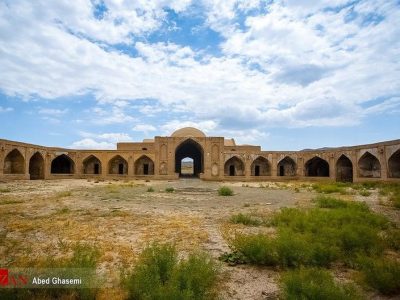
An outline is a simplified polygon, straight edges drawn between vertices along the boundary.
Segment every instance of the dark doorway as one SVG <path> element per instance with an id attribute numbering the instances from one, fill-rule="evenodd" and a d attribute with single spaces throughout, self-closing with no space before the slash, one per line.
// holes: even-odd
<path id="1" fill-rule="evenodd" d="M 175 172 L 182 176 L 186 176 L 182 172 L 182 160 L 185 158 L 189 158 L 193 160 L 193 176 L 198 177 L 204 170 L 204 157 L 203 150 L 200 144 L 191 139 L 188 139 L 183 142 L 176 148 L 175 155 Z"/>
<path id="2" fill-rule="evenodd" d="M 388 167 L 389 171 L 388 173 L 390 178 L 400 178 L 400 150 L 398 150 L 389 158 L 388 163 Z"/>
<path id="3" fill-rule="evenodd" d="M 128 171 L 128 164 L 126 160 L 122 157 L 120 155 L 116 155 L 109 161 L 108 166 L 108 172 L 109 174 L 122 175 L 127 175 Z"/>
<path id="4" fill-rule="evenodd" d="M 70 157 L 64 154 L 57 156 L 52 162 L 51 165 L 51 173 L 54 174 L 73 174 L 74 172 L 74 163 Z"/>
<path id="5" fill-rule="evenodd" d="M 29 162 L 29 169 L 30 179 L 33 180 L 44 179 L 44 160 L 42 156 L 39 152 L 36 152 L 31 158 Z"/>
<path id="6" fill-rule="evenodd" d="M 90 156 L 83 160 L 83 168 L 84 174 L 100 174 L 101 170 L 101 163 L 99 159 L 95 156 L 94 155 L 90 155 Z"/>
<path id="7" fill-rule="evenodd" d="M 329 177 L 329 165 L 327 161 L 316 156 L 306 162 L 305 167 L 305 175 L 311 177 Z"/>
<path id="8" fill-rule="evenodd" d="M 348 157 L 344 155 L 341 155 L 337 162 L 336 167 L 336 180 L 340 182 L 353 182 L 353 167 L 352 163 Z"/>
<path id="9" fill-rule="evenodd" d="M 278 175 L 281 176 L 296 176 L 297 165 L 296 164 L 294 160 L 288 156 L 285 156 L 278 164 Z"/>
<path id="10" fill-rule="evenodd" d="M 230 165 L 229 170 L 229 176 L 235 176 L 235 166 L 234 165 Z"/>
<path id="11" fill-rule="evenodd" d="M 4 174 L 24 174 L 25 172 L 25 162 L 24 158 L 20 152 L 16 149 L 15 149 L 10 152 L 9 152 L 4 161 Z"/>
<path id="12" fill-rule="evenodd" d="M 224 172 L 225 176 L 244 176 L 245 174 L 245 169 L 244 164 L 242 160 L 236 156 L 234 156 L 227 160 L 224 166 Z"/>
<path id="13" fill-rule="evenodd" d="M 100 165 L 97 163 L 95 163 L 94 166 L 94 174 L 99 174 L 99 169 Z"/>
<path id="14" fill-rule="evenodd" d="M 134 165 L 135 175 L 154 175 L 154 163 L 148 156 L 144 155 L 140 157 L 140 158 L 136 160 Z"/>
<path id="15" fill-rule="evenodd" d="M 380 178 L 381 176 L 381 165 L 377 157 L 372 154 L 368 152 L 367 152 L 363 154 L 363 156 L 359 159 L 358 166 L 359 164 L 359 169 L 360 177 Z"/>
<path id="16" fill-rule="evenodd" d="M 264 157 L 260 156 L 256 158 L 251 165 L 251 176 L 270 176 L 271 174 L 271 170 L 269 161 Z"/>
<path id="17" fill-rule="evenodd" d="M 260 176 L 260 167 L 261 166 L 257 165 L 255 167 L 255 176 Z"/>
<path id="18" fill-rule="evenodd" d="M 284 170 L 284 166 L 282 165 L 280 165 L 279 171 L 280 169 L 279 174 L 279 176 L 285 176 Z"/>

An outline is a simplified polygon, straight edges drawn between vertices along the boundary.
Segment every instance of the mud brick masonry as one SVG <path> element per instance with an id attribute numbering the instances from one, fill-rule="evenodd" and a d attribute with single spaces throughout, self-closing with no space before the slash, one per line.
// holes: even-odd
<path id="1" fill-rule="evenodd" d="M 171 136 L 163 137 L 159 136 L 140 142 L 117 143 L 117 150 L 78 150 L 41 146 L 0 139 L 0 180 L 80 178 L 127 179 L 178 179 L 181 175 L 182 158 L 193 158 L 193 175 L 205 180 L 226 181 L 242 181 L 296 179 L 324 180 L 328 179 L 347 182 L 372 181 L 400 181 L 400 140 L 389 141 L 357 146 L 296 151 L 263 151 L 260 146 L 244 145 L 236 145 L 235 140 L 222 137 L 208 137 L 201 131 L 195 128 L 187 127 L 175 131 Z"/>

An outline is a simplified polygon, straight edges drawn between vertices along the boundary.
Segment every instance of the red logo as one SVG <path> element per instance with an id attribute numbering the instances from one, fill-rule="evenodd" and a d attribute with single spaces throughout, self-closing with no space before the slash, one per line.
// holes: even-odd
<path id="1" fill-rule="evenodd" d="M 4 287 L 12 285 L 14 287 L 28 284 L 28 277 L 20 274 L 10 275 L 8 269 L 0 269 L 0 286 Z"/>

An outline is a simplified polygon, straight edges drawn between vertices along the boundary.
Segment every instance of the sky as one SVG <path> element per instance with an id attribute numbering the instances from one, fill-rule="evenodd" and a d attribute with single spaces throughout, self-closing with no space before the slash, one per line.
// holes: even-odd
<path id="1" fill-rule="evenodd" d="M 400 138 L 400 0 L 314 0 L 263 1 L 259 0 L 131 0 L 68 0 L 46 1 L 0 0 L 0 138 L 42 145 L 82 149 L 115 149 L 117 142 L 138 141 L 156 136 L 168 136 L 178 128 L 189 126 L 198 128 L 210 136 L 223 136 L 236 139 L 237 144 L 259 144 L 263 150 L 293 150 L 363 144 Z"/>

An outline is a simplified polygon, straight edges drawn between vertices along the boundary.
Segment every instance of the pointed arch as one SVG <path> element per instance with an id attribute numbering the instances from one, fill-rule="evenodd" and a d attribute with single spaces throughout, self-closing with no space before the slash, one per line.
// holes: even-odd
<path id="1" fill-rule="evenodd" d="M 329 163 L 325 160 L 317 156 L 314 156 L 314 157 L 307 161 L 305 165 L 305 176 L 314 177 L 329 177 Z"/>
<path id="2" fill-rule="evenodd" d="M 150 159 L 147 155 L 143 155 L 135 161 L 134 165 L 135 175 L 154 175 L 154 163 L 152 159 Z"/>
<path id="3" fill-rule="evenodd" d="M 340 182 L 353 182 L 353 165 L 351 161 L 346 155 L 342 154 L 339 158 L 336 163 L 336 180 Z"/>
<path id="4" fill-rule="evenodd" d="M 377 157 L 367 151 L 361 157 L 358 162 L 359 174 L 360 177 L 369 178 L 380 178 L 381 176 L 381 165 Z"/>
<path id="5" fill-rule="evenodd" d="M 89 156 L 83 160 L 83 173 L 86 174 L 97 175 L 102 173 L 102 165 L 100 160 L 94 155 L 91 155 Z"/>
<path id="6" fill-rule="evenodd" d="M 4 160 L 4 168 L 3 170 L 4 174 L 24 174 L 25 172 L 25 160 L 23 156 L 19 150 L 18 149 L 14 149 L 8 153 Z"/>
<path id="7" fill-rule="evenodd" d="M 293 159 L 291 157 L 287 156 L 280 160 L 277 166 L 278 177 L 279 176 L 296 176 L 297 165 Z"/>
<path id="8" fill-rule="evenodd" d="M 241 159 L 236 156 L 233 156 L 225 162 L 224 168 L 224 172 L 225 176 L 241 176 L 245 175 L 245 172 L 244 163 Z"/>
<path id="9" fill-rule="evenodd" d="M 73 174 L 75 171 L 75 164 L 74 162 L 69 156 L 65 154 L 61 154 L 52 160 L 51 165 L 51 173 L 54 174 Z"/>
<path id="10" fill-rule="evenodd" d="M 194 176 L 199 176 L 199 174 L 204 172 L 204 154 L 203 147 L 197 142 L 191 138 L 188 138 L 178 145 L 175 150 L 175 172 L 181 175 L 182 163 L 182 159 L 189 158 L 193 159 L 193 170 Z"/>
<path id="11" fill-rule="evenodd" d="M 44 159 L 40 152 L 37 152 L 32 155 L 29 161 L 29 169 L 30 179 L 33 180 L 44 179 L 44 168 L 45 170 L 44 163 Z"/>
<path id="12" fill-rule="evenodd" d="M 390 178 L 400 178 L 400 149 L 399 149 L 391 155 L 388 161 L 388 174 Z"/>
<path id="13" fill-rule="evenodd" d="M 258 156 L 253 162 L 251 165 L 251 176 L 270 176 L 271 174 L 271 169 L 269 161 L 265 157 L 261 156 Z"/>
<path id="14" fill-rule="evenodd" d="M 126 160 L 122 157 L 120 155 L 116 155 L 111 159 L 110 160 L 108 164 L 108 168 L 109 174 L 127 175 L 128 173 L 128 164 Z"/>

